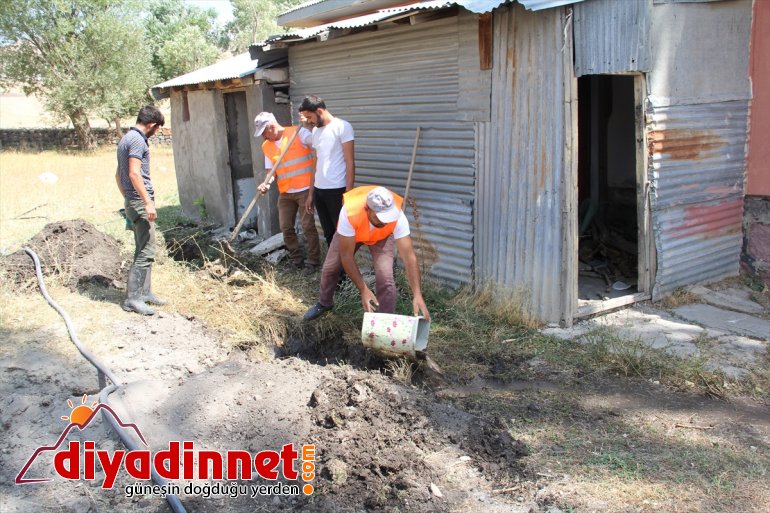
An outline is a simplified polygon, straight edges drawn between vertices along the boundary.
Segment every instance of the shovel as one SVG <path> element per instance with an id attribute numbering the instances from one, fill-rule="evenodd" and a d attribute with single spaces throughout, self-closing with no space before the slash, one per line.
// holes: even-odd
<path id="1" fill-rule="evenodd" d="M 239 232 L 243 224 L 256 204 L 257 200 L 265 194 L 258 190 L 251 202 L 247 207 L 231 235 L 226 241 L 221 242 L 223 252 L 230 256 L 234 256 L 235 252 L 231 245 L 231 244 Z M 266 176 L 265 175 L 264 183 L 270 183 L 279 167 L 282 163 L 284 157 L 296 138 L 302 128 L 299 126 L 292 136 L 276 162 Z"/>

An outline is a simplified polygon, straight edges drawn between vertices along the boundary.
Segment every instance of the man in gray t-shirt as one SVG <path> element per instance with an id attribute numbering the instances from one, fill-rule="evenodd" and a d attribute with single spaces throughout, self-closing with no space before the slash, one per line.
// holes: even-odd
<path id="1" fill-rule="evenodd" d="M 154 202 L 154 191 L 150 177 L 150 161 L 148 140 L 164 123 L 164 116 L 157 107 L 149 105 L 140 109 L 135 125 L 121 139 L 117 148 L 117 163 L 116 180 L 118 188 L 123 196 L 126 218 L 132 225 L 135 241 L 135 250 L 133 263 L 129 271 L 127 283 L 127 297 L 122 306 L 124 310 L 136 312 L 145 315 L 151 315 L 155 313 L 146 303 L 162 305 L 166 303 L 151 292 L 151 267 L 155 258 L 155 222 L 157 214 Z"/>

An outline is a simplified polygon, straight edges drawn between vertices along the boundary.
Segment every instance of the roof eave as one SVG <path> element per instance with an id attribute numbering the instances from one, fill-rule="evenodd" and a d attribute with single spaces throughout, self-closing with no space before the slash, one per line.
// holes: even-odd
<path id="1" fill-rule="evenodd" d="M 371 13 L 381 9 L 385 9 L 411 3 L 407 0 L 361 0 L 354 2 L 347 0 L 326 0 L 285 12 L 277 17 L 277 25 L 293 28 L 308 28 Z"/>

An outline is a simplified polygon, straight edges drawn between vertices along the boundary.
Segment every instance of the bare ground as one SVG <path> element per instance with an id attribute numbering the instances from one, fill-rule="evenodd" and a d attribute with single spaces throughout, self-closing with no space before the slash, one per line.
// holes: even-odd
<path id="1" fill-rule="evenodd" d="M 121 417 L 139 425 L 153 450 L 163 449 L 169 440 L 194 440 L 196 448 L 257 450 L 277 449 L 285 443 L 316 444 L 318 454 L 314 494 L 308 497 L 181 497 L 189 512 L 296 511 L 522 512 L 597 511 L 763 511 L 770 488 L 767 465 L 770 448 L 770 415 L 766 404 L 750 399 L 713 400 L 700 394 L 674 391 L 653 382 L 587 373 L 577 376 L 540 361 L 506 363 L 530 368 L 526 380 L 490 380 L 482 377 L 466 382 L 438 378 L 419 369 L 411 383 L 403 384 L 382 372 L 387 363 L 363 349 L 332 337 L 322 340 L 288 339 L 267 362 L 254 358 L 254 353 L 225 345 L 222 335 L 189 316 L 170 311 L 146 319 L 120 310 L 120 292 L 97 281 L 98 294 L 90 290 L 64 297 L 63 306 L 95 316 L 107 334 L 88 331 L 80 337 L 127 385 L 110 397 Z M 165 501 L 148 494 L 127 498 L 123 490 L 135 481 L 122 475 L 113 490 L 100 490 L 100 473 L 94 482 L 70 481 L 17 486 L 12 481 L 36 447 L 54 441 L 67 423 L 59 419 L 68 413 L 67 398 L 77 403 L 85 392 L 90 404 L 98 392 L 95 370 L 74 350 L 62 323 L 54 320 L 32 330 L 19 328 L 30 324 L 25 316 L 43 316 L 42 298 L 30 291 L 30 310 L 3 314 L 0 350 L 0 429 L 3 435 L 0 463 L 0 512 L 170 511 Z M 123 446 L 101 420 L 69 439 L 96 440 L 98 449 L 115 450 Z M 712 477 L 697 500 L 683 504 L 672 499 L 706 475 Z M 691 482 L 670 482 L 670 476 L 684 476 L 690 468 L 694 476 Z M 108 269 L 93 269 L 90 274 L 111 276 L 115 263 Z M 49 473 L 44 462 L 30 469 L 42 475 Z"/>

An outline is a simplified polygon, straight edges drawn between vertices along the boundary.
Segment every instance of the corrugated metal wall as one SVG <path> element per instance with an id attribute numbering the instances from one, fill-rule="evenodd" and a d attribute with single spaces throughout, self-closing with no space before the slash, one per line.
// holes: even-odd
<path id="1" fill-rule="evenodd" d="M 475 135 L 473 122 L 462 121 L 457 109 L 459 89 L 458 66 L 458 17 L 451 17 L 416 25 L 385 25 L 375 31 L 290 47 L 291 100 L 296 121 L 296 107 L 307 94 L 315 94 L 324 99 L 331 113 L 350 122 L 356 133 L 355 151 L 357 171 L 357 184 L 381 184 L 402 195 L 405 188 L 416 128 L 422 129 L 410 195 L 416 201 L 417 213 L 408 208 L 415 243 L 424 249 L 417 254 L 434 275 L 450 283 L 470 282 L 473 278 L 473 207 L 475 176 Z"/>
<path id="2" fill-rule="evenodd" d="M 577 200 L 574 152 L 576 113 L 576 82 L 572 74 L 572 37 L 563 7 L 532 13 L 517 5 L 495 10 L 491 118 L 490 123 L 479 123 L 478 137 L 479 145 L 477 217 L 476 221 L 477 251 L 476 263 L 480 281 L 490 280 L 529 296 L 532 312 L 541 320 L 570 322 L 576 303 L 577 242 L 575 206 Z"/>
<path id="3" fill-rule="evenodd" d="M 653 291 L 653 300 L 684 285 L 718 280 L 738 273 L 742 238 L 742 222 L 748 107 L 751 94 L 748 72 L 748 52 L 752 2 L 748 0 L 734 0 L 709 3 L 654 3 L 652 15 L 652 68 L 648 76 L 647 135 L 651 196 L 651 217 L 657 253 L 657 273 Z"/>
<path id="4" fill-rule="evenodd" d="M 637 71 L 650 71 L 650 32 L 652 0 L 589 0 L 574 6 L 575 72 L 577 76 L 596 74 Z"/>
<path id="5" fill-rule="evenodd" d="M 653 107 L 648 108 L 648 140 L 650 148 L 653 224 L 658 257 L 657 279 L 653 291 L 653 298 L 688 284 L 717 280 L 737 273 L 742 241 L 743 188 L 748 107 L 747 100 L 705 104 Z"/>

